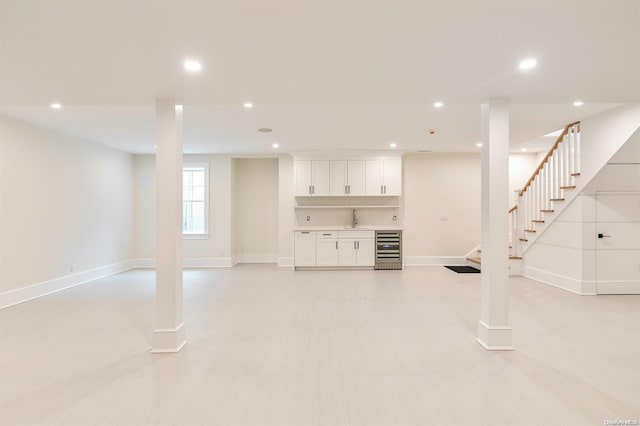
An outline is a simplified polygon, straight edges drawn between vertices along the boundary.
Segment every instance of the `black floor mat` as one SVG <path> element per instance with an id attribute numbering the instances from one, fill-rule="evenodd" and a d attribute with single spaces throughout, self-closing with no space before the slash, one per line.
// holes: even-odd
<path id="1" fill-rule="evenodd" d="M 482 272 L 480 270 L 470 266 L 445 266 L 445 268 L 447 268 L 457 273 L 478 273 Z"/>

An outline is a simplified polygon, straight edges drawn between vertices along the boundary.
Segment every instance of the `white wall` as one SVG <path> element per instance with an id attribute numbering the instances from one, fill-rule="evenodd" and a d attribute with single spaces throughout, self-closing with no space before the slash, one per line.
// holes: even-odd
<path id="1" fill-rule="evenodd" d="M 280 156 L 278 160 L 279 188 L 279 222 L 278 226 L 279 240 L 279 249 L 278 266 L 293 266 L 293 233 L 292 231 L 295 226 L 294 201 L 294 189 L 295 185 L 294 178 L 294 164 L 293 157 L 285 154 Z"/>
<path id="2" fill-rule="evenodd" d="M 537 154 L 534 153 L 530 154 L 509 154 L 509 191 L 508 198 L 510 207 L 515 206 L 515 197 L 514 192 L 517 190 L 521 190 L 527 182 L 540 162 Z"/>
<path id="3" fill-rule="evenodd" d="M 447 257 L 457 257 L 462 258 L 480 243 L 480 154 L 437 154 L 406 154 L 403 158 L 403 180 L 404 220 L 403 249 L 407 265 L 414 264 L 447 263 Z"/>
<path id="4" fill-rule="evenodd" d="M 184 240 L 183 252 L 185 260 L 184 266 L 231 266 L 233 253 L 232 229 L 233 225 L 232 214 L 233 201 L 232 196 L 232 175 L 233 171 L 231 157 L 222 155 L 184 155 L 184 163 L 209 163 L 209 239 L 188 239 Z M 135 193 L 135 257 L 152 266 L 155 255 L 155 155 L 134 155 Z"/>
<path id="5" fill-rule="evenodd" d="M 233 160 L 235 168 L 233 197 L 234 201 L 234 228 L 235 254 L 238 262 L 277 262 L 279 242 L 278 237 L 279 213 L 279 185 L 278 181 L 279 169 L 277 158 L 239 158 Z"/>
<path id="6" fill-rule="evenodd" d="M 84 141 L 2 115 L 0 119 L 0 193 L 2 198 L 0 224 L 0 292 L 12 291 L 45 282 L 46 292 L 54 291 L 98 275 L 114 272 L 123 266 L 106 267 L 132 259 L 133 205 L 132 178 L 132 155 Z M 50 282 L 72 275 L 76 275 L 76 280 Z M 32 298 L 39 290 L 33 288 Z"/>

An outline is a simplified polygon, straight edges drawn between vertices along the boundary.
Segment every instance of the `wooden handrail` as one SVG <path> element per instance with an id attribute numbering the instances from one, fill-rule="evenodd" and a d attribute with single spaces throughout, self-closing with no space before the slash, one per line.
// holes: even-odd
<path id="1" fill-rule="evenodd" d="M 514 205 L 511 209 L 510 208 L 508 212 L 509 214 L 511 213 L 517 209 L 517 205 L 515 207 Z"/>
<path id="2" fill-rule="evenodd" d="M 542 169 L 544 165 L 552 155 L 554 150 L 557 149 L 558 145 L 562 142 L 563 138 L 567 135 L 570 128 L 575 125 L 579 125 L 580 123 L 579 121 L 566 125 L 563 131 L 558 138 L 552 147 L 545 156 L 541 162 L 518 195 L 523 196 L 526 191 L 533 181 L 537 175 Z"/>

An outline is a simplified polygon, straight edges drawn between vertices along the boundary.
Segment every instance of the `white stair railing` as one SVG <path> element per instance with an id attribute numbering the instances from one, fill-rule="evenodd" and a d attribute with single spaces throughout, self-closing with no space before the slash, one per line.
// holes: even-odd
<path id="1" fill-rule="evenodd" d="M 575 177 L 580 175 L 580 123 L 577 122 L 567 125 L 550 150 L 544 158 L 524 187 L 518 194 L 515 206 L 509 210 L 511 255 L 520 257 L 525 246 L 536 231 L 536 226 L 544 223 L 545 213 L 552 213 L 554 209 L 554 203 L 564 201 L 563 191 L 575 188 Z"/>

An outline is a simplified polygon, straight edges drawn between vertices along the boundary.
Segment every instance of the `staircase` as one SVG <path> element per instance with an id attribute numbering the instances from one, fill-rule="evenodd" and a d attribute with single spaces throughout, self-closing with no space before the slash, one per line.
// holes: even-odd
<path id="1" fill-rule="evenodd" d="M 516 205 L 509 210 L 510 237 L 509 246 L 509 265 L 510 275 L 520 275 L 520 265 L 523 254 L 538 236 L 540 231 L 548 221 L 547 216 L 555 213 L 557 204 L 565 201 L 565 191 L 572 191 L 576 189 L 575 180 L 580 174 L 580 122 L 576 122 L 567 125 L 527 182 L 522 190 L 517 191 Z M 467 257 L 468 265 L 481 269 L 481 248 L 475 255 Z"/>
<path id="2" fill-rule="evenodd" d="M 567 125 L 554 144 L 534 172 L 523 188 L 517 195 L 516 204 L 509 212 L 509 217 L 512 251 L 509 252 L 516 257 L 520 258 L 527 249 L 539 235 L 541 229 L 549 222 L 547 218 L 557 210 L 558 204 L 563 203 L 567 200 L 566 192 L 576 190 L 576 178 L 580 176 L 580 154 L 581 150 L 580 137 L 580 122 L 575 122 Z"/>

